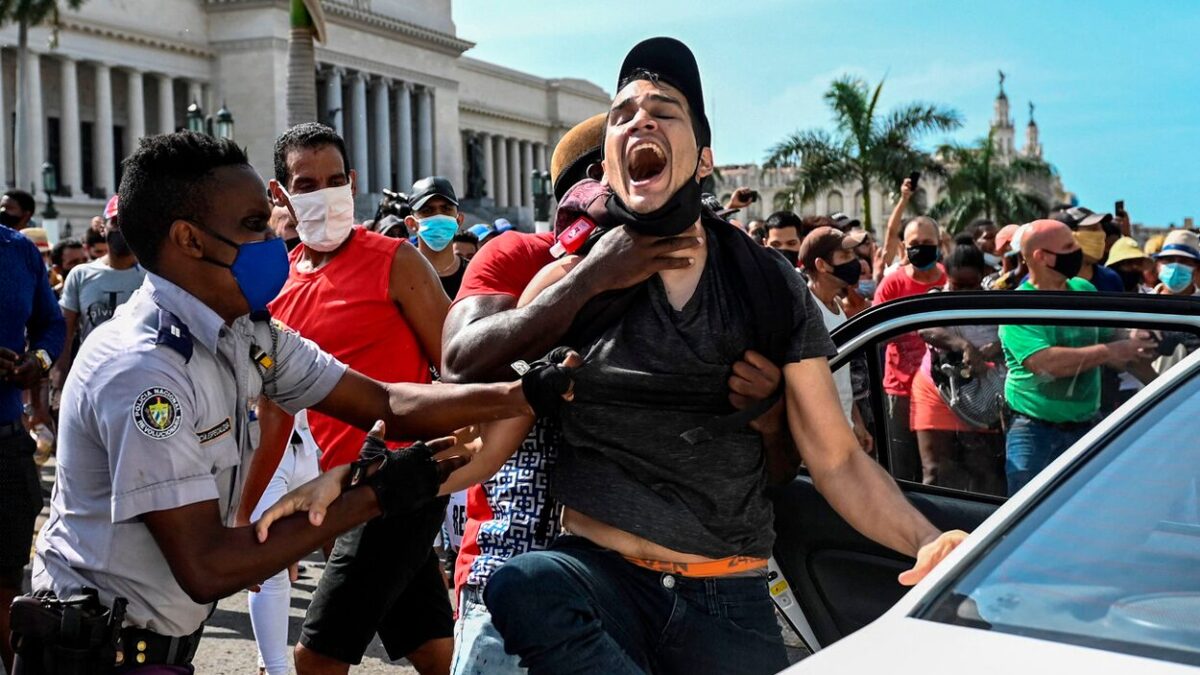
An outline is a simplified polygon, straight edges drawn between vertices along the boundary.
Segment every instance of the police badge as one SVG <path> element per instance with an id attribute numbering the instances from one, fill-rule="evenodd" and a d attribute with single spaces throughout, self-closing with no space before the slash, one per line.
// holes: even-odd
<path id="1" fill-rule="evenodd" d="M 179 428 L 181 410 L 177 397 L 170 391 L 161 387 L 153 387 L 141 393 L 134 404 L 132 413 L 137 428 L 145 435 L 151 438 L 161 440 L 171 437 Z"/>

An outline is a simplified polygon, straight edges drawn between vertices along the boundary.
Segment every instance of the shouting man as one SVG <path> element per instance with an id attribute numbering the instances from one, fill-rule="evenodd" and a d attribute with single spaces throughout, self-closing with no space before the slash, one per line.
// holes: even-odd
<path id="1" fill-rule="evenodd" d="M 725 386 L 734 364 L 753 346 L 762 345 L 783 364 L 789 430 L 816 484 L 839 513 L 869 537 L 919 559 L 900 581 L 914 584 L 963 539 L 963 532 L 940 533 L 909 504 L 882 468 L 863 453 L 843 414 L 826 358 L 834 350 L 802 276 L 777 255 L 764 251 L 729 224 L 702 212 L 700 181 L 713 171 L 711 139 L 697 65 L 688 47 L 671 38 L 654 38 L 637 45 L 625 59 L 607 122 L 603 157 L 604 181 L 612 192 L 606 211 L 640 236 L 695 238 L 692 247 L 677 253 L 687 264 L 659 272 L 616 301 L 625 304 L 608 325 L 594 321 L 569 340 L 586 358 L 576 375 L 574 402 L 561 412 L 563 443 L 552 487 L 570 536 L 560 537 L 546 550 L 521 554 L 495 572 L 483 596 L 508 650 L 532 673 L 777 672 L 788 664 L 767 586 L 766 565 L 774 540 L 762 442 L 747 427 L 712 423 L 732 413 Z M 598 271 L 586 259 L 537 277 L 533 284 Z M 790 317 L 783 330 L 776 330 L 763 306 Z M 756 298 L 743 271 L 753 268 L 765 298 Z"/>

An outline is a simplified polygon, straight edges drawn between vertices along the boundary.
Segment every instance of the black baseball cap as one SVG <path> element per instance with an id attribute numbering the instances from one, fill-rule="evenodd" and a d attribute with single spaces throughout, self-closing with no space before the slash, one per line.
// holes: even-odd
<path id="1" fill-rule="evenodd" d="M 1064 223 L 1071 229 L 1076 230 L 1079 226 L 1106 225 L 1112 221 L 1113 215 L 1106 213 L 1098 213 L 1084 207 L 1073 207 L 1051 214 L 1051 219 Z"/>
<path id="2" fill-rule="evenodd" d="M 449 179 L 441 176 L 430 176 L 417 181 L 412 187 L 409 197 L 409 202 L 413 211 L 420 210 L 427 201 L 434 197 L 440 197 L 457 207 L 459 203 L 453 186 Z"/>
<path id="3" fill-rule="evenodd" d="M 703 92 L 697 63 L 691 50 L 678 39 L 667 37 L 655 37 L 644 40 L 633 47 L 624 59 L 617 80 L 617 91 L 623 82 L 637 70 L 644 70 L 657 75 L 661 81 L 679 90 L 685 97 L 698 126 L 697 140 L 699 147 L 711 147 L 711 128 L 705 112 Z"/>
<path id="4" fill-rule="evenodd" d="M 838 212 L 831 215 L 830 219 L 834 221 L 838 229 L 842 230 L 844 232 L 852 228 L 861 226 L 860 220 L 852 218 L 843 212 Z"/>

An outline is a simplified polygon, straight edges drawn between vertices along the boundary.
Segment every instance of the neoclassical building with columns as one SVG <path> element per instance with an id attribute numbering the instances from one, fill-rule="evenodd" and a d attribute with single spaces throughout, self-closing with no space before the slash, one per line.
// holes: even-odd
<path id="1" fill-rule="evenodd" d="M 234 116 L 234 139 L 248 150 L 252 162 L 265 179 L 273 176 L 273 142 L 286 126 L 288 0 L 89 0 L 77 11 L 63 11 L 54 47 L 49 27 L 31 28 L 28 94 L 24 100 L 27 135 L 22 144 L 14 140 L 17 64 L 15 24 L 0 29 L 0 128 L 0 176 L 8 186 L 36 187 L 39 206 L 45 202 L 41 174 L 43 163 L 54 165 L 58 178 L 55 206 L 77 233 L 120 185 L 120 161 L 135 148 L 140 136 L 186 128 L 187 107 L 195 102 L 207 116 L 223 106 Z M 370 213 L 384 188 L 406 191 L 418 178 L 436 173 L 455 179 L 460 194 L 468 195 L 468 168 L 475 166 L 474 196 L 490 207 L 489 212 L 531 226 L 534 197 L 531 172 L 547 170 L 554 143 L 576 123 L 607 108 L 610 98 L 600 86 L 578 79 L 546 79 L 463 56 L 475 44 L 456 35 L 450 0 L 323 0 L 327 41 L 316 45 L 317 117 L 342 133 L 359 180 L 359 216 Z M 23 161 L 14 161 L 19 146 Z"/>

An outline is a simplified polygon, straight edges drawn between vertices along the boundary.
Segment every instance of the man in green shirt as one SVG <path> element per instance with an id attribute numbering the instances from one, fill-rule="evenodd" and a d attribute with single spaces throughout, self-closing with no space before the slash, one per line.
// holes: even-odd
<path id="1" fill-rule="evenodd" d="M 1010 496 L 1091 429 L 1100 408 L 1100 366 L 1108 366 L 1123 370 L 1147 364 L 1154 354 L 1154 341 L 1136 335 L 1113 341 L 1113 330 L 1086 326 L 1003 325 L 999 330 L 1008 369 L 1004 395 L 1012 412 L 1006 443 L 1006 471 Z M 1028 224 L 1022 238 L 1021 251 L 1029 267 L 1029 279 L 1020 286 L 1018 291 L 1096 291 L 1092 283 L 1077 277 L 1084 256 L 1067 225 L 1051 220 L 1041 220 Z"/>

